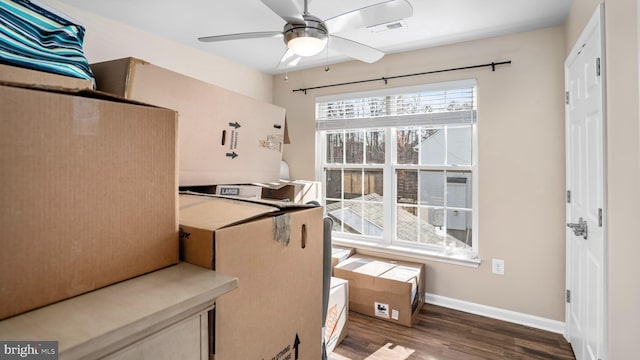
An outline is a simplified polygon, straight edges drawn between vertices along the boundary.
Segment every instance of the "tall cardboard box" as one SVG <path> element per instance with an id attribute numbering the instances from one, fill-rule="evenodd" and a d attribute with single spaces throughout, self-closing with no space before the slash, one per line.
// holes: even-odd
<path id="1" fill-rule="evenodd" d="M 0 220 L 0 319 L 11 316 L 173 264 L 178 262 L 177 191 L 176 164 L 177 115 L 174 111 L 106 99 L 92 91 L 49 91 L 0 84 L 0 201 L 2 205 Z"/>
<path id="2" fill-rule="evenodd" d="M 127 98 L 179 111 L 179 186 L 192 186 L 222 184 L 240 184 L 279 181 L 285 125 L 285 110 L 281 108 L 163 68 L 138 59 L 126 58 L 91 65 L 95 76 L 98 90 L 115 94 Z"/>
<path id="3" fill-rule="evenodd" d="M 424 303 L 425 295 L 425 264 L 399 261 L 357 254 L 336 265 L 334 269 L 334 276 L 349 281 L 349 304 L 350 310 L 391 322 L 406 326 L 411 326 L 415 320 Z"/>
<path id="4" fill-rule="evenodd" d="M 276 202 L 261 202 L 209 196 L 181 195 L 179 216 L 181 237 L 181 258 L 185 261 L 237 277 L 239 281 L 239 288 L 217 300 L 215 308 L 213 346 L 216 360 L 256 359 L 319 359 L 321 352 L 322 334 L 323 250 L 323 212 L 321 207 L 287 205 Z"/>

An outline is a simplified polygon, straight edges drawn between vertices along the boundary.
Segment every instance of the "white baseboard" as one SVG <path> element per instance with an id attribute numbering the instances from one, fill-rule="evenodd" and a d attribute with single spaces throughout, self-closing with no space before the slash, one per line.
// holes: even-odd
<path id="1" fill-rule="evenodd" d="M 433 294 L 426 293 L 426 303 L 440 306 L 501 320 L 527 326 L 560 334 L 564 334 L 565 323 L 558 321 L 517 312 L 488 306 L 455 299 Z"/>

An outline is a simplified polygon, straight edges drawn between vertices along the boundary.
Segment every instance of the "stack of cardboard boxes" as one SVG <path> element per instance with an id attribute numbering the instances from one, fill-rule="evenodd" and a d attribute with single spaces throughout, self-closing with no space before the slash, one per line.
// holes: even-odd
<path id="1" fill-rule="evenodd" d="M 250 187 L 222 185 L 278 181 L 285 133 L 285 113 L 283 109 L 168 70 L 139 59 L 127 58 L 92 65 L 98 88 L 129 99 L 175 109 L 179 115 L 179 185 L 190 189 L 195 186 L 221 189 L 222 195 L 246 195 L 241 200 L 183 193 L 179 198 L 180 250 L 181 260 L 239 277 L 239 289 L 218 300 L 211 318 L 211 349 L 217 359 L 273 358 L 280 354 L 297 353 L 301 356 L 320 353 L 322 297 L 322 238 L 322 208 L 262 202 L 255 192 L 251 196 Z"/>
<path id="2" fill-rule="evenodd" d="M 285 357 L 289 354 L 312 358 L 321 352 L 322 324 L 322 211 L 320 207 L 262 201 L 250 196 L 241 199 L 217 197 L 206 194 L 183 193 L 179 197 L 180 253 L 183 261 L 238 277 L 239 285 L 237 290 L 219 299 L 210 317 L 211 350 L 217 360 Z M 227 185 L 278 181 L 285 133 L 285 112 L 282 108 L 250 98 L 134 58 L 126 58 L 92 65 L 98 88 L 125 98 L 177 110 L 179 118 L 179 185 L 185 189 L 220 186 L 229 195 L 241 195 L 246 188 L 231 187 Z"/>
<path id="3" fill-rule="evenodd" d="M 348 316 L 349 310 L 394 323 L 406 326 L 412 326 L 424 303 L 425 289 L 425 265 L 416 263 L 399 261 L 363 255 L 356 252 L 354 248 L 332 246 L 332 267 L 331 290 L 325 330 L 325 338 L 327 352 L 331 353 L 335 348 L 347 335 Z"/>
<path id="4" fill-rule="evenodd" d="M 179 186 L 208 186 L 231 183 L 278 183 L 284 136 L 284 110 L 133 58 L 94 65 L 98 91 L 91 90 L 92 82 L 7 66 L 0 67 L 0 174 L 3 214 L 0 223 L 4 231 L 3 250 L 0 254 L 0 319 L 5 318 L 177 263 L 179 259 L 239 278 L 239 289 L 219 299 L 210 317 L 211 352 L 217 360 L 227 359 L 292 357 L 315 358 L 322 350 L 322 265 L 323 224 L 321 207 L 300 204 L 296 198 L 305 187 L 286 195 L 291 201 L 250 201 L 199 194 L 179 194 Z"/>

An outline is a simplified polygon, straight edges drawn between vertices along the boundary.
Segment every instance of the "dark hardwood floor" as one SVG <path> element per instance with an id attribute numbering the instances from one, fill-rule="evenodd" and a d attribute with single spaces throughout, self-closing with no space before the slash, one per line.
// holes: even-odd
<path id="1" fill-rule="evenodd" d="M 560 359 L 575 360 L 571 347 L 562 335 L 433 305 L 425 304 L 422 309 L 414 326 L 410 328 L 394 324 L 356 313 L 350 312 L 347 336 L 329 357 L 333 360 L 402 360 L 423 359 L 434 360 L 519 359 Z"/>

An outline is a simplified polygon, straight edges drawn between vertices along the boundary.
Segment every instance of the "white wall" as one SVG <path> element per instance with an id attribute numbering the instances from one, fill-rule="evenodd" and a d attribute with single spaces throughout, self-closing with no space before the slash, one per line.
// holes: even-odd
<path id="1" fill-rule="evenodd" d="M 293 178 L 314 179 L 315 127 L 315 97 L 339 93 L 371 90 L 385 87 L 383 81 L 310 91 L 307 95 L 291 90 L 299 88 L 472 65 L 511 60 L 512 64 L 498 67 L 495 72 L 486 68 L 390 80 L 388 87 L 405 86 L 444 81 L 476 78 L 478 86 L 479 174 L 479 254 L 484 263 L 477 269 L 436 262 L 427 262 L 427 292 L 451 298 L 523 313 L 557 321 L 564 321 L 564 277 L 565 257 L 564 234 L 564 114 L 563 91 L 564 30 L 561 26 L 540 30 L 386 56 L 378 62 L 370 65 L 355 62 L 333 65 L 328 73 L 321 68 L 290 72 L 286 83 L 281 75 L 274 78 L 274 103 L 287 108 L 291 145 L 285 145 L 284 158 L 289 164 Z M 505 259 L 506 274 L 502 276 L 491 274 L 491 258 Z"/>
<path id="2" fill-rule="evenodd" d="M 638 256 L 640 252 L 640 238 L 637 225 L 640 218 L 640 140 L 638 76 L 638 0 L 605 0 L 605 54 L 606 98 L 607 163 L 608 227 L 608 332 L 609 360 L 637 358 L 640 329 L 640 263 Z M 575 0 L 566 24 L 566 54 L 570 51 L 600 1 L 594 0 Z"/>
<path id="3" fill-rule="evenodd" d="M 101 16 L 84 11 L 55 0 L 40 0 L 46 5 L 70 16 L 85 26 L 86 32 L 84 46 L 85 55 L 90 63 L 98 62 L 126 57 L 136 57 L 171 70 L 193 77 L 251 97 L 268 102 L 272 102 L 273 80 L 272 76 L 214 55 L 185 46 Z"/>

